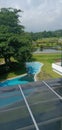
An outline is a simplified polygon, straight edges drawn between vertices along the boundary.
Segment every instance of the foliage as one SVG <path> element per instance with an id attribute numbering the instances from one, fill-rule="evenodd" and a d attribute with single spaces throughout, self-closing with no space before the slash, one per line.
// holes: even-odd
<path id="1" fill-rule="evenodd" d="M 56 31 L 49 31 L 37 32 L 33 33 L 33 32 L 30 33 L 32 40 L 36 41 L 36 40 L 44 38 L 50 38 L 54 37 L 58 38 L 62 37 L 62 30 L 58 30 Z"/>
<path id="2" fill-rule="evenodd" d="M 38 47 L 42 48 L 39 46 L 43 46 L 43 48 L 50 48 L 57 49 L 61 49 L 62 41 L 60 44 L 60 40 L 61 42 L 62 40 L 59 39 L 62 39 L 62 30 L 59 30 L 55 31 L 48 31 L 40 32 L 32 33 L 34 32 L 29 33 L 33 42 L 33 45 L 35 41 L 36 47 L 34 45 L 33 48 L 34 48 L 33 51 L 37 46 L 38 49 Z"/>
<path id="3" fill-rule="evenodd" d="M 39 48 L 42 44 L 43 48 L 47 48 L 60 49 L 62 44 L 62 42 L 60 42 L 60 38 L 53 37 L 51 38 L 46 38 L 38 39 L 36 42 L 36 44 L 38 44 Z"/>
<path id="4" fill-rule="evenodd" d="M 11 58 L 12 57 L 13 57 L 19 61 L 24 63 L 26 61 L 30 59 L 31 57 L 31 41 L 29 35 L 24 33 L 23 29 L 25 28 L 21 25 L 20 26 L 19 16 L 19 12 L 23 12 L 20 10 L 19 10 L 11 8 L 2 8 L 0 11 L 0 58 L 4 58 L 5 62 L 7 66 L 10 66 Z"/>
<path id="5" fill-rule="evenodd" d="M 0 81 L 2 81 L 6 79 L 10 78 L 21 75 L 26 73 L 26 69 L 24 65 L 25 64 L 22 64 L 16 61 L 13 60 L 15 59 L 11 60 L 14 62 L 11 62 L 11 66 L 7 71 L 6 69 L 6 65 L 4 64 L 0 65 Z"/>
<path id="6" fill-rule="evenodd" d="M 43 49 L 43 45 L 40 45 L 40 51 L 44 50 Z"/>
<path id="7" fill-rule="evenodd" d="M 21 37 L 16 37 L 14 36 L 10 38 L 9 41 L 9 45 L 11 49 L 9 50 L 12 50 L 13 54 L 12 56 L 17 60 L 20 62 L 25 63 L 25 62 L 30 60 L 31 56 L 31 44 L 30 40 L 23 36 L 20 38 Z"/>
<path id="8" fill-rule="evenodd" d="M 19 14 L 18 13 L 22 11 L 20 10 L 9 8 L 2 8 L 0 11 L 0 32 L 3 33 L 8 33 L 6 32 L 11 33 L 20 33 L 24 27 L 23 26 L 18 23 L 20 23 L 19 18 Z"/>

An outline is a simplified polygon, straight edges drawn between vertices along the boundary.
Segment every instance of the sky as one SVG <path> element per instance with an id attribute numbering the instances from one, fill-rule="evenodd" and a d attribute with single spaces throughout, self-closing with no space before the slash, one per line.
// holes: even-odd
<path id="1" fill-rule="evenodd" d="M 23 12 L 19 15 L 23 16 L 20 18 L 21 24 L 25 26 L 25 31 L 31 32 L 35 32 L 50 31 L 55 30 L 62 29 L 62 0 L 0 0 L 0 8 L 7 7 L 11 7 L 19 9 L 21 9 Z"/>

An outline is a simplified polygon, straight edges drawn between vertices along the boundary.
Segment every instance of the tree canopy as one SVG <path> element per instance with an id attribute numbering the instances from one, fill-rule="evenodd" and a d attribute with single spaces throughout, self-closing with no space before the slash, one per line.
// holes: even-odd
<path id="1" fill-rule="evenodd" d="M 11 8 L 3 8 L 1 9 L 0 10 L 0 57 L 3 57 L 5 59 L 5 63 L 8 64 L 10 64 L 11 58 L 12 57 L 13 57 L 19 61 L 24 63 L 25 61 L 30 60 L 31 56 L 31 41 L 24 32 L 24 26 L 22 26 L 20 21 L 19 18 L 19 16 L 20 18 L 19 13 L 23 11 Z"/>
<path id="2" fill-rule="evenodd" d="M 57 30 L 55 31 L 49 31 L 37 32 L 33 33 L 33 32 L 30 33 L 32 40 L 36 41 L 36 40 L 44 38 L 51 38 L 55 37 L 58 38 L 62 37 L 62 30 Z"/>
<path id="3" fill-rule="evenodd" d="M 3 33 L 20 33 L 24 27 L 21 25 L 20 26 L 19 15 L 18 13 L 23 11 L 15 9 L 9 8 L 2 8 L 0 11 L 0 32 Z"/>

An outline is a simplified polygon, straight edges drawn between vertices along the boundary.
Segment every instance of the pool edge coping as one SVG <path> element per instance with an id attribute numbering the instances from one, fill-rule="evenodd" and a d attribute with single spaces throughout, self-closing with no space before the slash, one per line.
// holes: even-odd
<path id="1" fill-rule="evenodd" d="M 34 80 L 35 82 L 38 81 L 36 77 L 37 77 L 37 75 L 41 72 L 41 68 L 42 68 L 44 64 L 40 62 L 38 62 L 42 64 L 40 68 L 39 67 L 39 71 L 34 75 Z"/>

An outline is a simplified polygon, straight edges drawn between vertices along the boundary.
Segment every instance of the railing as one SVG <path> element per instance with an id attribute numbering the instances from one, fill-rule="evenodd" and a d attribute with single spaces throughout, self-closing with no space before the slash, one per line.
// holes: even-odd
<path id="1" fill-rule="evenodd" d="M 61 75 L 62 75 L 62 66 L 61 66 L 57 64 L 52 63 L 52 67 L 54 71 Z"/>

